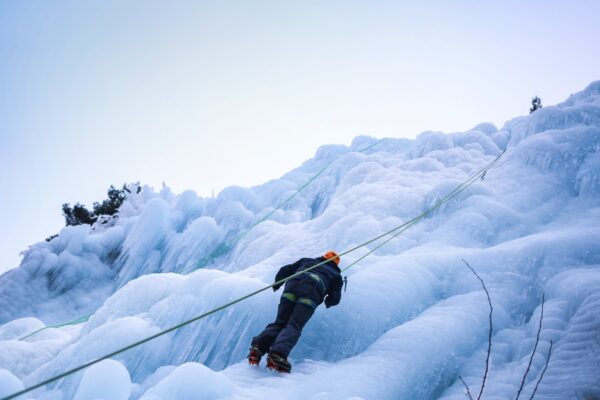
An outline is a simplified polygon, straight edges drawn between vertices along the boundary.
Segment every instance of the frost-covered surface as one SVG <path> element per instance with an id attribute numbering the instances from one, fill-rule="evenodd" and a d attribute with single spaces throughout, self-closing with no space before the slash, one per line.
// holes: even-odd
<path id="1" fill-rule="evenodd" d="M 313 159 L 281 178 L 253 188 L 229 187 L 214 198 L 200 198 L 190 191 L 177 195 L 164 188 L 157 193 L 147 187 L 127 199 L 118 218 L 102 225 L 64 228 L 55 240 L 34 245 L 26 254 L 21 266 L 0 276 L 0 395 L 8 394 L 155 333 L 269 284 L 280 266 L 303 256 L 318 256 L 331 247 L 341 252 L 415 217 L 506 149 L 498 164 L 461 195 L 348 271 L 349 285 L 338 308 L 318 309 L 292 354 L 293 374 L 280 376 L 246 366 L 245 357 L 250 339 L 274 317 L 279 295 L 269 291 L 33 393 L 35 399 L 141 398 L 146 399 L 465 399 L 460 375 L 477 395 L 487 350 L 488 305 L 480 284 L 462 262 L 462 257 L 475 267 L 488 286 L 494 307 L 494 331 L 490 370 L 484 395 L 486 399 L 514 399 L 534 345 L 541 309 L 542 292 L 546 298 L 541 339 L 521 398 L 529 398 L 546 362 L 550 341 L 554 343 L 551 361 L 535 398 L 545 399 L 591 399 L 600 397 L 600 150 L 600 81 L 562 103 L 510 121 L 500 130 L 486 123 L 462 133 L 425 132 L 415 139 L 383 139 L 367 151 L 359 151 L 377 140 L 359 136 L 350 147 L 335 145 L 321 147 Z M 329 165 L 325 172 L 281 210 L 246 234 L 228 253 L 210 260 L 205 268 L 194 267 L 216 247 L 268 213 L 324 166 Z M 65 322 L 92 313 L 87 323 L 44 330 L 24 340 L 20 338 L 47 325 Z M 367 251 L 363 248 L 342 258 L 343 267 Z"/>

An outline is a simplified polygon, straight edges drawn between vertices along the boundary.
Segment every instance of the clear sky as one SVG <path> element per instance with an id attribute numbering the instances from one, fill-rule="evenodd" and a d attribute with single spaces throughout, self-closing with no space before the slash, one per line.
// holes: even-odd
<path id="1" fill-rule="evenodd" d="M 532 95 L 539 95 L 545 105 L 556 104 L 600 77 L 600 1 L 222 1 L 60 1 L 8 0 L 0 2 L 0 271 L 19 265 L 19 252 L 59 230 L 64 224 L 60 204 L 80 202 L 89 205 L 105 198 L 108 185 L 137 181 L 159 188 L 163 181 L 177 193 L 191 188 L 203 197 L 232 184 L 250 186 L 276 178 L 313 156 L 319 145 L 333 143 L 349 144 L 354 136 L 366 134 L 378 137 L 414 137 L 423 130 L 460 131 L 487 120 L 500 127 L 507 119 L 527 113 Z"/>

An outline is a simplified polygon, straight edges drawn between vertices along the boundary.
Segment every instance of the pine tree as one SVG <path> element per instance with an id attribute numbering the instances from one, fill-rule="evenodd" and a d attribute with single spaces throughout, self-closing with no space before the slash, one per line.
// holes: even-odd
<path id="1" fill-rule="evenodd" d="M 94 214 L 98 216 L 103 215 L 112 215 L 116 214 L 118 210 L 126 198 L 125 192 L 130 193 L 130 190 L 124 184 L 122 189 L 116 189 L 112 184 L 107 192 L 109 198 L 101 203 L 95 202 L 93 208 Z"/>
<path id="2" fill-rule="evenodd" d="M 73 216 L 73 211 L 69 204 L 70 203 L 64 203 L 62 206 L 62 211 L 63 215 L 65 218 L 65 223 L 67 226 L 76 225 L 75 220 Z"/>
<path id="3" fill-rule="evenodd" d="M 65 224 L 68 226 L 72 226 L 84 224 L 93 224 L 97 220 L 97 216 L 96 216 L 83 205 L 80 203 L 76 203 L 71 209 L 69 203 L 65 203 L 62 207 L 63 214 L 65 218 Z"/>
<path id="4" fill-rule="evenodd" d="M 118 189 L 111 185 L 107 192 L 108 199 L 104 200 L 101 202 L 94 202 L 93 211 L 88 210 L 85 206 L 80 203 L 76 203 L 72 208 L 69 203 L 62 204 L 62 212 L 65 218 L 65 225 L 70 226 L 85 224 L 93 224 L 102 216 L 111 216 L 116 214 L 131 190 L 124 184 L 122 189 Z M 136 194 L 142 190 L 138 182 Z"/>
<path id="5" fill-rule="evenodd" d="M 532 98 L 530 112 L 530 114 L 536 111 L 537 110 L 542 108 L 542 105 L 541 100 L 538 96 L 534 96 L 536 97 Z"/>

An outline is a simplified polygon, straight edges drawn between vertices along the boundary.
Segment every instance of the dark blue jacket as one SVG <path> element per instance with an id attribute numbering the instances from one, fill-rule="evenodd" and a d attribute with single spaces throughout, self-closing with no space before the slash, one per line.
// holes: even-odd
<path id="1" fill-rule="evenodd" d="M 325 304 L 327 308 L 337 305 L 341 299 L 341 291 L 343 283 L 341 271 L 334 261 L 330 260 L 325 263 L 309 271 L 318 275 L 324 284 L 324 291 L 323 296 Z M 324 257 L 318 257 L 316 258 L 303 258 L 291 264 L 281 267 L 275 278 L 276 282 L 293 275 L 298 272 L 309 268 L 326 260 Z M 301 279 L 305 279 L 305 273 L 291 280 Z M 274 290 L 278 290 L 281 284 L 272 287 Z"/>

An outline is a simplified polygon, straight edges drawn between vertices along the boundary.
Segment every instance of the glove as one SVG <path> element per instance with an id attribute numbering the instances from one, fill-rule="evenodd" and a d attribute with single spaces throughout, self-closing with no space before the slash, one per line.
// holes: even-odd
<path id="1" fill-rule="evenodd" d="M 277 292 L 281 286 L 281 284 L 277 285 L 274 285 L 272 288 L 274 292 Z"/>

